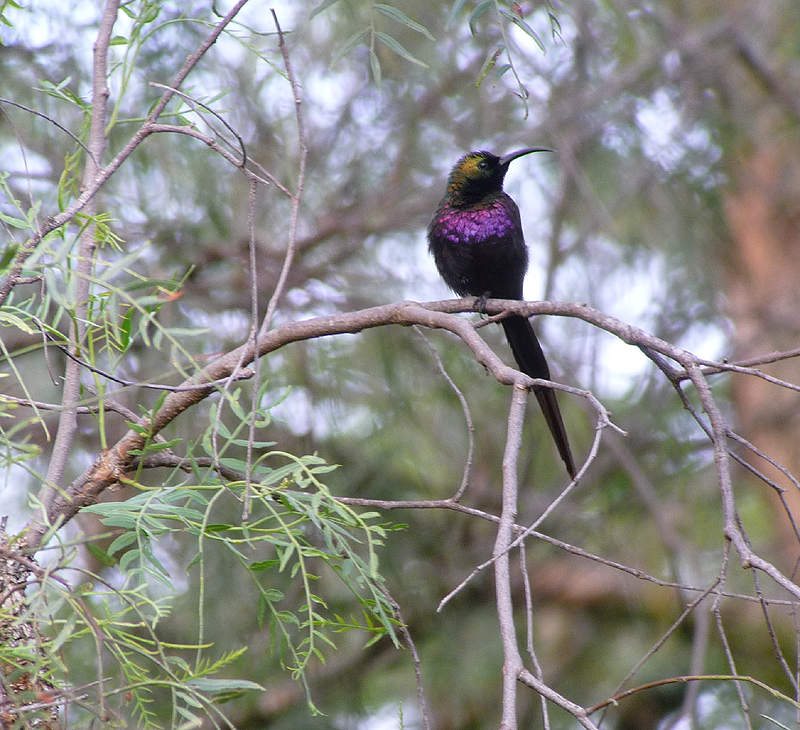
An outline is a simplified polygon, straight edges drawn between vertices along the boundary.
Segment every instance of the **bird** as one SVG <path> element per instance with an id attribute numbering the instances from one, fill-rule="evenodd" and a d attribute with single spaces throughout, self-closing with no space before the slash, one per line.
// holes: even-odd
<path id="1" fill-rule="evenodd" d="M 524 240 L 519 208 L 512 198 L 503 190 L 503 183 L 511 162 L 525 155 L 537 152 L 553 152 L 545 147 L 527 147 L 502 156 L 483 150 L 470 152 L 459 159 L 450 172 L 445 193 L 436 210 L 427 231 L 429 249 L 440 275 L 449 288 L 460 297 L 475 296 L 484 302 L 488 298 L 522 300 L 524 279 L 528 268 L 528 248 Z M 548 363 L 529 319 L 514 315 L 502 319 L 501 323 L 515 359 L 521 371 L 530 377 L 545 380 L 551 379 Z M 544 386 L 535 386 L 533 390 L 559 453 L 571 478 L 576 476 L 575 465 L 555 390 Z"/>

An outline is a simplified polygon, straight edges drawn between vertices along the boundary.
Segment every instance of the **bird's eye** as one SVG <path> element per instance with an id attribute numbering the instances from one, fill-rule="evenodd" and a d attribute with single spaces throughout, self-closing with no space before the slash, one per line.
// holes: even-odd
<path id="1" fill-rule="evenodd" d="M 485 169 L 488 167 L 488 163 L 486 160 L 482 160 L 478 163 L 478 167 L 481 169 Z"/>

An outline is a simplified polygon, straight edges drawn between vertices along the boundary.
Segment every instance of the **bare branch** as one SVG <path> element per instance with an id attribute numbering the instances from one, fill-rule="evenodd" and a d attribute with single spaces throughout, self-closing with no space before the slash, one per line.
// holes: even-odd
<path id="1" fill-rule="evenodd" d="M 588 730 L 599 730 L 599 728 L 589 717 L 592 711 L 583 708 L 567 699 L 530 673 L 527 669 L 523 668 L 519 672 L 518 679 L 543 697 L 570 714 L 577 720 L 580 725 Z"/>
<path id="2" fill-rule="evenodd" d="M 257 354 L 252 343 L 247 343 L 212 362 L 200 373 L 186 381 L 181 387 L 192 389 L 169 394 L 153 420 L 143 417 L 137 423 L 138 430 L 152 437 L 181 413 L 214 392 L 213 383 L 224 380 L 237 368 L 293 342 L 330 335 L 359 332 L 365 329 L 389 324 L 418 325 L 447 330 L 459 336 L 471 350 L 476 359 L 502 384 L 511 385 L 523 383 L 527 388 L 538 382 L 505 365 L 486 344 L 467 319 L 452 314 L 473 309 L 474 300 L 469 299 L 424 303 L 402 302 L 353 312 L 288 323 L 269 331 L 260 339 Z M 693 355 L 640 329 L 580 304 L 489 300 L 485 307 L 490 313 L 547 314 L 576 317 L 608 331 L 634 346 L 645 347 L 673 360 L 684 368 L 698 388 L 706 413 L 713 414 L 712 432 L 716 456 L 722 468 L 727 469 L 727 450 L 724 441 L 728 431 Z M 131 431 L 59 495 L 48 514 L 48 523 L 57 518 L 68 520 L 85 504 L 91 504 L 103 490 L 124 475 L 131 460 L 130 451 L 141 447 L 145 439 L 139 432 Z M 757 567 L 795 596 L 800 598 L 800 589 L 772 565 L 749 550 L 731 517 L 734 513 L 729 472 L 723 471 L 720 478 L 726 506 L 726 535 L 731 535 L 746 567 Z M 549 381 L 538 381 L 543 385 L 588 398 L 592 394 Z M 30 545 L 35 548 L 45 528 L 41 525 L 29 533 Z"/>
<path id="3" fill-rule="evenodd" d="M 0 98 L 0 104 L 6 104 L 14 107 L 41 118 L 45 120 L 57 128 L 68 136 L 79 146 L 83 149 L 99 169 L 101 162 L 95 158 L 92 150 L 76 135 L 50 116 L 42 112 L 5 98 Z"/>
<path id="4" fill-rule="evenodd" d="M 517 466 L 521 444 L 527 394 L 524 388 L 516 386 L 512 390 L 512 400 L 508 416 L 507 435 L 502 467 L 502 509 L 493 552 L 495 560 L 495 595 L 504 657 L 501 730 L 517 730 L 516 697 L 517 680 L 524 667 L 517 643 L 512 596 L 509 553 L 517 511 L 518 495 Z"/>
<path id="5" fill-rule="evenodd" d="M 800 703 L 788 697 L 767 684 L 749 676 L 729 675 L 686 675 L 653 681 L 625 691 L 587 709 L 587 713 L 591 715 L 605 707 L 616 704 L 621 700 L 640 692 L 663 686 L 679 683 L 713 681 L 722 681 L 727 682 L 734 681 L 750 683 L 777 698 L 787 702 L 800 710 Z"/>
<path id="6" fill-rule="evenodd" d="M 284 35 L 275 10 L 271 9 L 274 23 L 278 33 L 279 45 L 287 75 L 293 95 L 299 148 L 297 189 L 291 197 L 291 216 L 288 243 L 282 268 L 274 291 L 269 301 L 264 319 L 261 326 L 261 334 L 265 333 L 270 327 L 279 301 L 283 295 L 294 258 L 297 244 L 297 231 L 300 207 L 304 190 L 308 151 L 308 147 L 302 110 L 302 99 L 299 85 L 295 77 Z"/>
<path id="7" fill-rule="evenodd" d="M 106 144 L 106 106 L 110 92 L 107 85 L 107 66 L 109 45 L 119 9 L 119 0 L 108 0 L 102 15 L 97 39 L 94 44 L 92 74 L 92 106 L 88 146 L 91 151 L 84 170 L 82 187 L 87 188 L 96 177 Z M 51 503 L 57 486 L 61 483 L 77 427 L 77 414 L 74 408 L 80 397 L 80 383 L 81 367 L 71 359 L 67 363 L 62 394 L 62 409 L 57 432 L 44 483 L 39 493 L 39 501 L 46 510 Z M 79 240 L 76 273 L 75 316 L 69 329 L 69 353 L 77 358 L 86 332 L 87 309 L 90 287 L 90 275 L 93 265 L 96 246 L 94 224 L 89 224 L 82 229 Z M 91 218 L 95 213 L 95 200 L 88 200 L 85 213 Z"/>
<path id="8" fill-rule="evenodd" d="M 475 429 L 468 404 L 464 395 L 446 371 L 438 351 L 425 336 L 416 324 L 413 329 L 425 342 L 433 357 L 438 369 L 459 400 L 467 427 L 468 435 L 468 444 L 461 484 L 451 499 L 456 502 L 460 500 L 468 487 L 473 463 L 475 440 Z"/>

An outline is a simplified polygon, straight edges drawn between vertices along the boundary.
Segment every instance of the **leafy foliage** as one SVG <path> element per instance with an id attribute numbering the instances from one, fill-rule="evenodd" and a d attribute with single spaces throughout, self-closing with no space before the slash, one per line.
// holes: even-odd
<path id="1" fill-rule="evenodd" d="M 259 460 L 252 473 L 259 481 L 249 486 L 245 483 L 209 484 L 147 490 L 123 502 L 109 502 L 86 508 L 85 512 L 99 515 L 105 527 L 121 532 L 104 552 L 96 547 L 92 551 L 105 565 L 117 561 L 126 586 L 118 596 L 122 602 L 129 590 L 134 596 L 149 590 L 172 593 L 175 586 L 175 568 L 168 570 L 158 555 L 167 553 L 158 546 L 178 540 L 196 540 L 196 550 L 184 570 L 199 569 L 200 597 L 196 615 L 204 614 L 205 570 L 209 550 L 227 549 L 250 575 L 257 594 L 257 611 L 260 625 L 268 627 L 270 642 L 286 668 L 307 687 L 306 670 L 313 660 L 324 662 L 324 648 L 336 649 L 330 634 L 357 629 L 368 632 L 371 643 L 388 634 L 396 642 L 394 610 L 387 601 L 378 567 L 377 548 L 383 544 L 386 528 L 374 522 L 378 513 L 358 513 L 335 501 L 319 478 L 332 468 L 314 455 L 300 458 L 272 451 Z M 327 611 L 326 601 L 312 590 L 321 566 L 331 570 L 351 590 L 363 608 L 364 620 L 344 619 Z M 197 683 L 195 679 L 213 674 L 224 665 L 205 658 L 209 648 L 201 626 L 196 645 L 179 648 L 196 651 L 195 669 L 203 668 L 202 674 L 188 673 L 180 680 L 195 688 L 215 689 L 217 685 Z M 245 490 L 252 490 L 252 516 L 246 523 L 225 523 L 214 518 L 215 505 L 231 497 L 243 501 Z M 275 586 L 274 572 L 283 573 L 302 588 L 302 598 L 291 601 Z M 152 601 L 151 630 L 164 614 L 167 598 Z M 271 468 L 262 463 L 281 456 L 289 461 L 283 467 Z M 237 459 L 224 458 L 230 468 L 245 465 Z M 233 434 L 224 434 L 227 446 L 235 442 Z M 232 681 L 225 691 L 238 689 Z M 202 477 L 195 465 L 194 476 Z"/>
<path id="2" fill-rule="evenodd" d="M 760 19 L 731 36 L 690 2 L 679 19 L 669 9 L 579 2 L 564 8 L 487 0 L 428 3 L 320 2 L 309 14 L 301 2 L 269 9 L 252 0 L 228 23 L 205 4 L 144 1 L 123 4 L 108 37 L 108 109 L 94 138 L 90 52 L 100 27 L 67 3 L 44 17 L 9 0 L 0 6 L 4 45 L 0 50 L 0 288 L 0 361 L 0 456 L 9 513 L 28 526 L 1 554 L 24 574 L 4 583 L 2 625 L 21 634 L 0 645 L 0 711 L 15 709 L 2 722 L 49 721 L 63 707 L 72 726 L 186 727 L 207 716 L 219 725 L 304 726 L 310 706 L 321 730 L 348 718 L 387 713 L 411 726 L 420 685 L 444 727 L 498 724 L 503 662 L 494 584 L 487 578 L 501 505 L 509 398 L 455 337 L 439 329 L 425 341 L 406 327 L 386 326 L 341 338 L 319 328 L 252 361 L 246 354 L 290 323 L 339 322 L 392 300 L 446 297 L 426 262 L 424 231 L 454 159 L 468 149 L 548 144 L 559 154 L 509 175 L 509 189 L 520 204 L 532 258 L 529 297 L 578 301 L 618 316 L 618 325 L 565 317 L 536 317 L 557 380 L 579 387 L 565 400 L 569 434 L 584 455 L 598 442 L 592 468 L 575 488 L 564 485 L 533 413 L 522 435 L 518 522 L 536 525 L 514 574 L 512 622 L 527 623 L 525 666 L 541 667 L 546 684 L 516 698 L 521 726 L 567 727 L 574 719 L 630 727 L 695 718 L 699 726 L 757 726 L 756 714 L 792 726 L 796 604 L 775 547 L 775 511 L 759 486 L 734 471 L 735 489 L 722 490 L 713 465 L 731 458 L 721 444 L 735 437 L 735 398 L 762 373 L 706 365 L 702 377 L 714 396 L 701 401 L 674 360 L 660 371 L 645 334 L 709 362 L 731 351 L 730 310 L 719 304 L 730 255 L 723 185 L 737 174 L 730 142 L 756 122 L 731 115 L 754 73 L 759 89 L 790 89 L 747 43 L 783 54 L 797 20 Z M 740 570 L 728 540 L 740 534 L 772 561 L 769 586 L 752 565 Z M 591 388 L 627 436 L 586 416 L 583 388 Z M 709 439 L 704 411 L 722 415 L 730 430 Z M 493 353 L 507 352 L 494 326 L 477 329 Z M 400 536 L 381 514 L 401 507 L 409 528 Z M 40 568 L 24 541 L 38 534 Z M 461 503 L 452 500 L 466 471 L 468 489 Z M 796 377 L 787 375 L 772 392 L 789 392 Z M 570 719 L 548 709 L 561 696 Z M 95 161 L 102 177 L 84 174 Z"/>

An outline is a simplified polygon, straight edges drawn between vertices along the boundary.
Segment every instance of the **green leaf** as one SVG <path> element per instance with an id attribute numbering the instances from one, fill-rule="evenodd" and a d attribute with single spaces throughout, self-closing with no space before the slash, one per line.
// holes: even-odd
<path id="1" fill-rule="evenodd" d="M 21 330 L 27 334 L 36 334 L 37 330 L 31 327 L 19 317 L 6 311 L 0 311 L 0 326 L 5 325 L 13 326 Z"/>
<path id="2" fill-rule="evenodd" d="M 168 394 L 166 391 L 163 391 L 158 397 L 152 409 L 153 414 L 157 413 L 162 406 L 165 401 Z"/>
<path id="3" fill-rule="evenodd" d="M 188 574 L 191 568 L 195 565 L 200 563 L 203 559 L 203 555 L 199 550 L 188 564 L 185 572 Z"/>
<path id="4" fill-rule="evenodd" d="M 186 684 L 204 692 L 218 692 L 241 691 L 249 690 L 264 691 L 262 686 L 252 681 L 241 679 L 221 679 L 199 678 L 193 678 L 186 681 Z"/>
<path id="5" fill-rule="evenodd" d="M 245 439 L 232 439 L 229 444 L 246 447 L 249 445 L 256 449 L 266 449 L 275 446 L 277 442 L 273 441 L 261 441 Z"/>
<path id="6" fill-rule="evenodd" d="M 445 27 L 450 28 L 460 14 L 467 0 L 455 0 L 448 15 Z"/>
<path id="7" fill-rule="evenodd" d="M 496 68 L 495 75 L 495 81 L 498 81 L 505 73 L 511 69 L 511 64 L 504 64 Z"/>
<path id="8" fill-rule="evenodd" d="M 132 322 L 135 310 L 134 307 L 129 307 L 122 318 L 119 326 L 120 340 L 120 344 L 122 351 L 126 351 L 131 341 Z"/>
<path id="9" fill-rule="evenodd" d="M 427 28 L 412 20 L 398 9 L 388 5 L 382 4 L 374 4 L 373 8 L 382 14 L 411 29 L 423 35 L 432 41 L 436 41 L 434 37 Z"/>
<path id="10" fill-rule="evenodd" d="M 143 549 L 144 554 L 150 562 L 157 570 L 163 577 L 169 578 L 170 576 L 168 572 L 160 562 L 149 548 L 145 546 Z"/>
<path id="11" fill-rule="evenodd" d="M 131 421 L 125 421 L 126 425 L 132 430 L 136 433 L 142 436 L 147 436 L 149 430 L 140 425 Z"/>
<path id="12" fill-rule="evenodd" d="M 137 534 L 133 531 L 122 533 L 117 537 L 108 548 L 108 552 L 109 556 L 112 556 L 119 551 L 137 541 Z"/>
<path id="13" fill-rule="evenodd" d="M 219 460 L 220 464 L 229 468 L 238 471 L 243 472 L 247 469 L 247 464 L 244 459 L 232 458 L 228 457 L 224 457 Z"/>
<path id="14" fill-rule="evenodd" d="M 17 254 L 19 246 L 13 243 L 9 243 L 5 248 L 1 257 L 0 258 L 0 270 L 6 269 Z"/>
<path id="15" fill-rule="evenodd" d="M 232 525 L 221 523 L 219 524 L 210 524 L 206 525 L 205 530 L 205 534 L 212 533 L 218 533 L 234 529 Z"/>
<path id="16" fill-rule="evenodd" d="M 107 566 L 112 567 L 117 563 L 108 553 L 92 543 L 87 543 L 86 547 L 89 553 L 97 560 Z"/>
<path id="17" fill-rule="evenodd" d="M 193 694 L 178 690 L 175 695 L 180 698 L 186 704 L 199 710 L 203 708 L 203 704 Z M 185 717 L 194 719 L 191 714 L 187 713 Z M 185 683 L 188 686 L 192 679 Z"/>
<path id="18" fill-rule="evenodd" d="M 376 643 L 386 635 L 386 631 L 378 631 L 376 630 L 372 637 L 365 643 L 363 649 L 366 649 Z"/>
<path id="19" fill-rule="evenodd" d="M 294 544 L 289 544 L 286 549 L 282 550 L 280 556 L 280 560 L 279 571 L 282 573 L 294 553 Z"/>
<path id="20" fill-rule="evenodd" d="M 502 45 L 491 52 L 487 56 L 478 74 L 475 84 L 477 88 L 480 88 L 486 76 L 491 68 L 494 67 L 499 57 L 506 48 Z"/>
<path id="21" fill-rule="evenodd" d="M 370 64 L 373 78 L 379 90 L 382 86 L 381 69 L 379 60 L 376 54 L 373 49 L 370 49 Z"/>
<path id="22" fill-rule="evenodd" d="M 0 210 L 0 221 L 4 222 L 12 227 L 22 229 L 27 229 L 31 228 L 30 224 L 26 220 L 18 218 L 13 217 L 4 213 Z"/>
<path id="23" fill-rule="evenodd" d="M 258 626 L 260 630 L 264 628 L 264 621 L 266 617 L 268 605 L 265 597 L 259 593 L 257 607 L 257 612 Z M 271 626 L 271 633 L 273 637 L 276 636 Z"/>
<path id="24" fill-rule="evenodd" d="M 74 633 L 75 626 L 77 622 L 76 616 L 72 615 L 67 620 L 59 633 L 48 646 L 48 650 L 57 653 L 64 643 L 69 640 L 70 636 Z"/>
<path id="25" fill-rule="evenodd" d="M 415 57 L 396 40 L 391 36 L 379 31 L 375 31 L 375 36 L 385 45 L 400 56 L 413 63 L 425 68 L 429 68 L 427 64 Z"/>
<path id="26" fill-rule="evenodd" d="M 42 79 L 39 80 L 40 85 L 43 89 L 51 91 L 60 91 L 66 87 L 71 81 L 71 76 L 67 76 L 66 78 L 61 81 L 58 85 L 54 84 L 48 80 Z"/>
<path id="27" fill-rule="evenodd" d="M 190 666 L 182 657 L 176 656 L 167 656 L 167 662 L 171 665 L 178 667 L 181 671 L 189 675 L 192 671 Z"/>
<path id="28" fill-rule="evenodd" d="M 91 513 L 100 515 L 104 525 L 112 527 L 121 527 L 127 529 L 135 529 L 136 525 L 136 516 L 131 512 L 130 508 L 126 508 L 126 503 L 105 502 L 94 505 L 89 505 L 82 508 L 81 512 Z M 114 507 L 111 505 L 119 505 L 119 507 Z"/>
<path id="29" fill-rule="evenodd" d="M 505 9 L 500 8 L 501 15 L 515 25 L 523 30 L 528 36 L 532 38 L 543 53 L 546 53 L 546 49 L 541 39 L 525 20 L 521 18 L 517 15 Z"/>
<path id="30" fill-rule="evenodd" d="M 265 560 L 263 561 L 256 561 L 250 564 L 248 567 L 249 570 L 255 572 L 259 572 L 268 570 L 274 567 L 280 563 L 276 560 Z"/>
<path id="31" fill-rule="evenodd" d="M 476 25 L 481 16 L 490 8 L 494 6 L 493 0 L 484 0 L 479 3 L 473 11 L 469 19 L 469 24 L 470 32 L 474 37 L 477 33 Z"/>
<path id="32" fill-rule="evenodd" d="M 309 15 L 309 20 L 313 19 L 316 15 L 324 11 L 336 3 L 339 0 L 324 0 L 323 2 L 314 9 L 313 9 Z"/>
<path id="33" fill-rule="evenodd" d="M 152 443 L 148 445 L 147 449 L 146 449 L 148 453 L 158 451 L 167 450 L 177 445 L 181 442 L 181 439 L 177 438 L 166 442 L 162 442 Z"/>
<path id="34" fill-rule="evenodd" d="M 119 567 L 123 573 L 128 571 L 131 563 L 135 561 L 139 561 L 141 558 L 141 552 L 137 549 L 131 550 L 125 553 L 120 560 Z"/>

